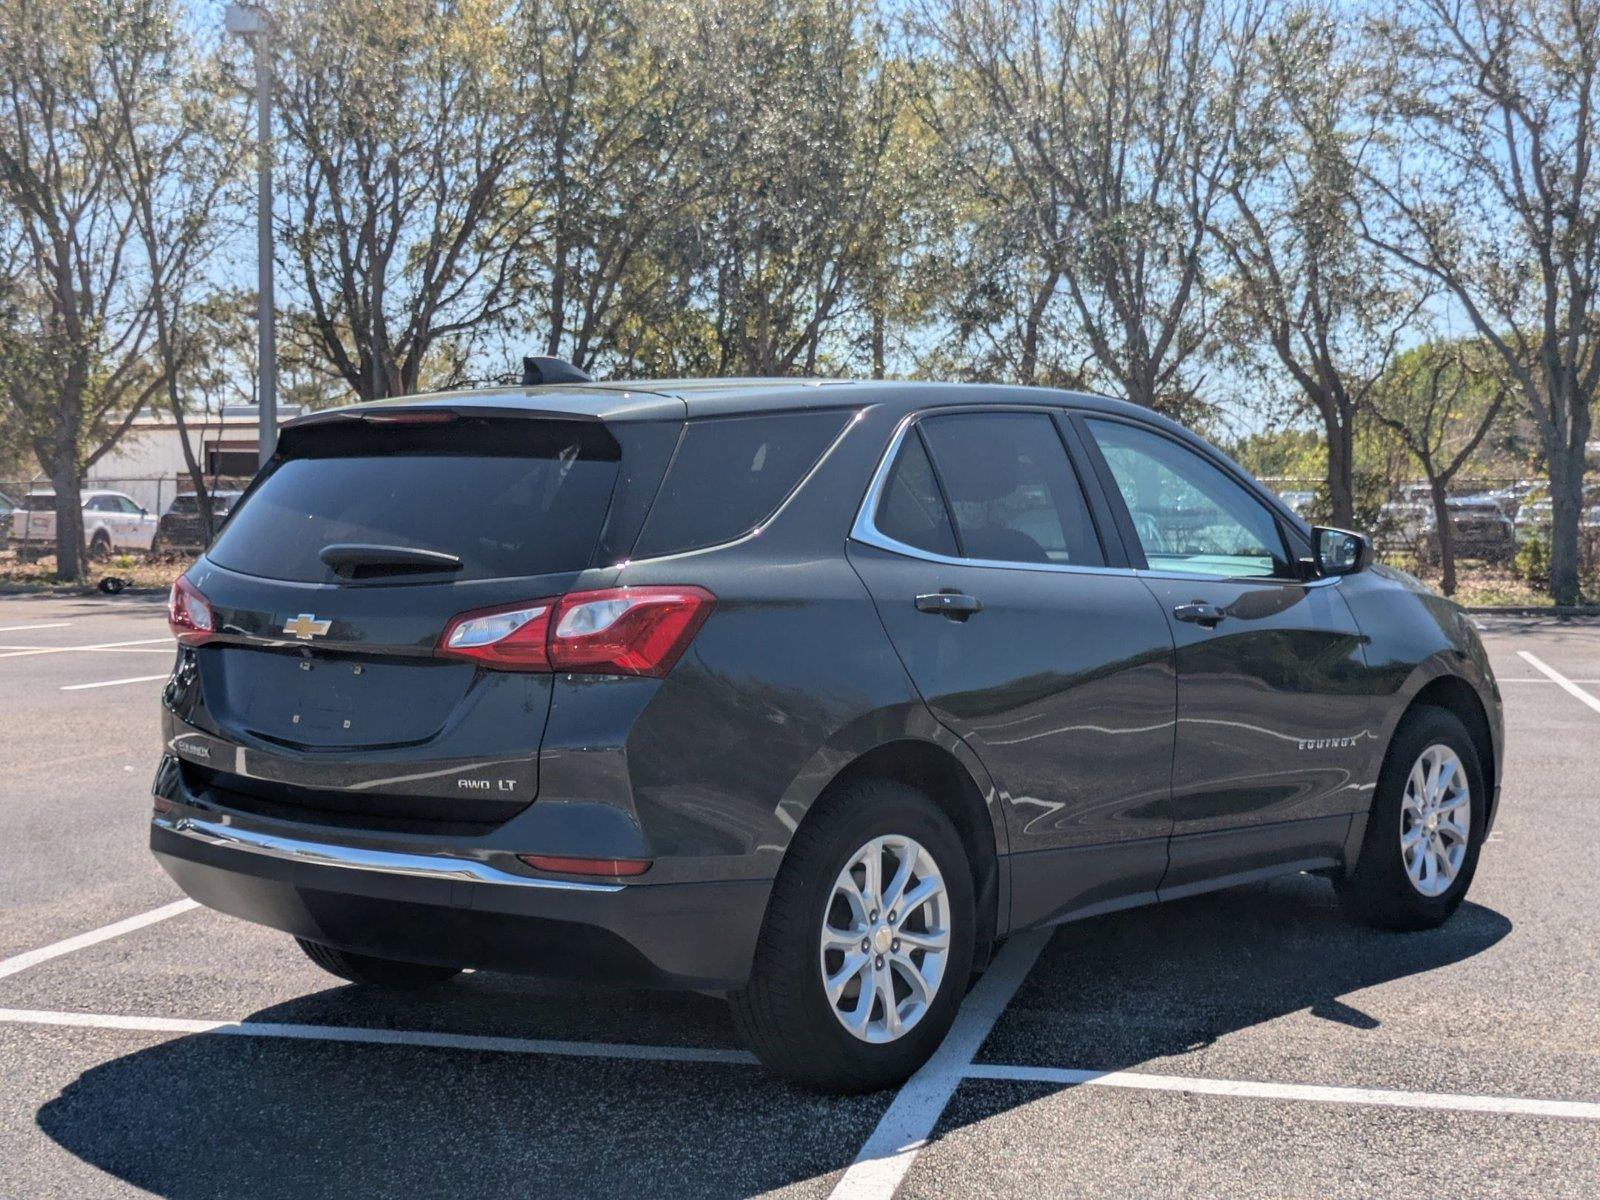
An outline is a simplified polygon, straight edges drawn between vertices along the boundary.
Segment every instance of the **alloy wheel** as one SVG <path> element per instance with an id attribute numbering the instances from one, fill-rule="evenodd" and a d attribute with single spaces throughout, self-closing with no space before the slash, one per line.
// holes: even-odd
<path id="1" fill-rule="evenodd" d="M 1471 819 L 1471 799 L 1466 772 L 1457 753 L 1445 744 L 1433 744 L 1422 751 L 1409 774 L 1400 808 L 1400 847 L 1405 870 L 1413 887 L 1425 897 L 1439 897 L 1452 886 L 1464 861 L 1470 841 Z"/>
<path id="2" fill-rule="evenodd" d="M 823 914 L 820 942 L 820 960 L 825 996 L 834 1015 L 853 1036 L 870 1043 L 894 1042 L 914 1027 L 927 1013 L 945 976 L 951 947 L 950 904 L 944 879 L 931 853 L 910 837 L 890 835 L 874 838 L 852 854 L 835 881 Z"/>

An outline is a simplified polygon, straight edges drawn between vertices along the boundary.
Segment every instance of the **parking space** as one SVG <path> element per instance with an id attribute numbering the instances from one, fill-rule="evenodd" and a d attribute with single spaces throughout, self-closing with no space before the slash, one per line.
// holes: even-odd
<path id="1" fill-rule="evenodd" d="M 615 992 L 474 972 L 431 992 L 398 996 L 338 985 L 279 935 L 182 904 L 144 848 L 159 675 L 170 655 L 158 602 L 0 598 L 0 1131 L 0 1195 L 277 1196 L 395 1194 L 889 1196 L 1013 1195 L 1262 1196 L 1409 1194 L 1594 1196 L 1600 1188 L 1600 836 L 1593 757 L 1600 726 L 1600 623 L 1484 619 L 1485 637 L 1507 697 L 1506 798 L 1467 906 L 1438 932 L 1385 936 L 1344 921 L 1324 880 L 1300 877 L 1089 921 L 1015 941 L 972 996 L 942 1056 L 900 1093 L 841 1099 L 812 1096 L 773 1081 L 741 1051 L 724 1005 L 712 997 Z M 127 920 L 132 926 L 97 940 L 81 936 Z"/>

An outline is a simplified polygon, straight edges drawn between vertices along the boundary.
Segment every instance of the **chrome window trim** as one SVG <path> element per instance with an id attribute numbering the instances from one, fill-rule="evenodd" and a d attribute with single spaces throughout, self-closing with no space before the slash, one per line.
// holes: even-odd
<path id="1" fill-rule="evenodd" d="M 549 890 L 612 893 L 622 891 L 625 885 L 580 882 L 515 875 L 476 860 L 378 850 L 310 841 L 256 831 L 191 817 L 155 816 L 153 824 L 172 833 L 215 846 L 298 863 L 419 878 Z"/>
<path id="2" fill-rule="evenodd" d="M 1272 577 L 1236 577 L 1124 567 L 1046 564 L 965 558 L 945 555 L 915 547 L 881 533 L 873 521 L 893 465 L 909 431 L 921 418 L 952 413 L 1031 412 L 1053 415 L 1070 411 L 1066 406 L 976 405 L 972 406 L 944 406 L 912 412 L 900 420 L 868 486 L 849 535 L 850 540 L 905 557 L 947 566 L 1030 571 L 1055 574 L 1104 575 L 1200 582 L 1229 582 L 1310 588 L 1336 584 L 1342 576 L 1305 580 L 1291 580 Z"/>

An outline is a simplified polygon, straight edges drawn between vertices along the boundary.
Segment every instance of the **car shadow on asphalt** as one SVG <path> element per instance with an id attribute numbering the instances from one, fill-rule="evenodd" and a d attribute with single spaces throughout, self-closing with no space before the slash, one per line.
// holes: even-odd
<path id="1" fill-rule="evenodd" d="M 174 1198 L 396 1194 L 740 1196 L 815 1180 L 847 1166 L 882 1114 L 891 1095 L 833 1098 L 798 1092 L 751 1066 L 669 1063 L 197 1035 L 163 1043 L 90 1068 L 38 1111 L 38 1127 L 64 1149 L 122 1181 Z M 1467 960 L 1499 942 L 1512 928 L 1503 915 L 1470 903 L 1439 931 L 1401 935 L 1376 932 L 1343 921 L 1324 882 L 1303 878 L 1070 925 L 1058 933 L 984 1049 L 982 1059 L 1111 1070 L 1184 1053 L 1229 1033 L 1303 1010 L 1359 1032 L 1378 1022 L 1341 996 Z M 378 996 L 354 986 L 328 989 L 259 1011 L 249 1020 L 432 1029 L 643 1044 L 733 1045 L 725 1008 L 713 998 L 569 988 L 482 974 L 415 997 Z M 977 1121 L 1037 1092 L 986 1091 L 984 1104 L 951 1109 Z"/>
<path id="2" fill-rule="evenodd" d="M 1441 999 L 1405 981 L 1477 956 L 1507 937 L 1513 924 L 1499 912 L 1468 901 L 1439 929 L 1405 933 L 1371 929 L 1344 916 L 1326 880 L 1300 875 L 1065 926 L 1056 936 L 998 1023 L 979 1058 L 987 1062 L 1066 1066 L 1099 1071 L 1130 1069 L 1204 1050 L 1229 1035 L 1300 1013 L 1351 1031 L 1373 1034 L 1374 1049 L 1391 1035 L 1354 994 L 1389 983 L 1409 989 L 1402 1010 Z M 1299 1037 L 1318 1037 L 1315 1025 L 1298 1024 Z M 1359 1052 L 1362 1041 L 1339 1043 Z"/>

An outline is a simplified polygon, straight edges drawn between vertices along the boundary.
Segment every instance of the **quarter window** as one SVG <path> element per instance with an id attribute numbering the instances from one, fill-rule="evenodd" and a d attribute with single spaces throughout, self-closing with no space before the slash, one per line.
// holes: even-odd
<path id="1" fill-rule="evenodd" d="M 689 422 L 632 554 L 636 557 L 654 557 L 708 546 L 742 537 L 771 516 L 840 433 L 848 414 L 842 411 L 828 410 L 741 417 L 720 417 Z"/>
<path id="2" fill-rule="evenodd" d="M 1294 576 L 1276 520 L 1248 491 L 1205 458 L 1166 436 L 1122 422 L 1090 419 L 1089 425 L 1125 503 L 1150 568 L 1226 578 Z"/>
<path id="3" fill-rule="evenodd" d="M 968 559 L 1060 565 L 1105 565 L 1103 553 L 1080 485 L 1052 418 L 1042 413 L 1000 412 L 945 415 L 927 418 L 920 426 L 954 521 L 959 552 Z"/>
<path id="4" fill-rule="evenodd" d="M 905 438 L 902 448 L 893 466 L 875 518 L 878 530 L 886 536 L 911 547 L 946 556 L 956 556 L 957 548 L 952 525 L 920 435 L 914 428 Z"/>

